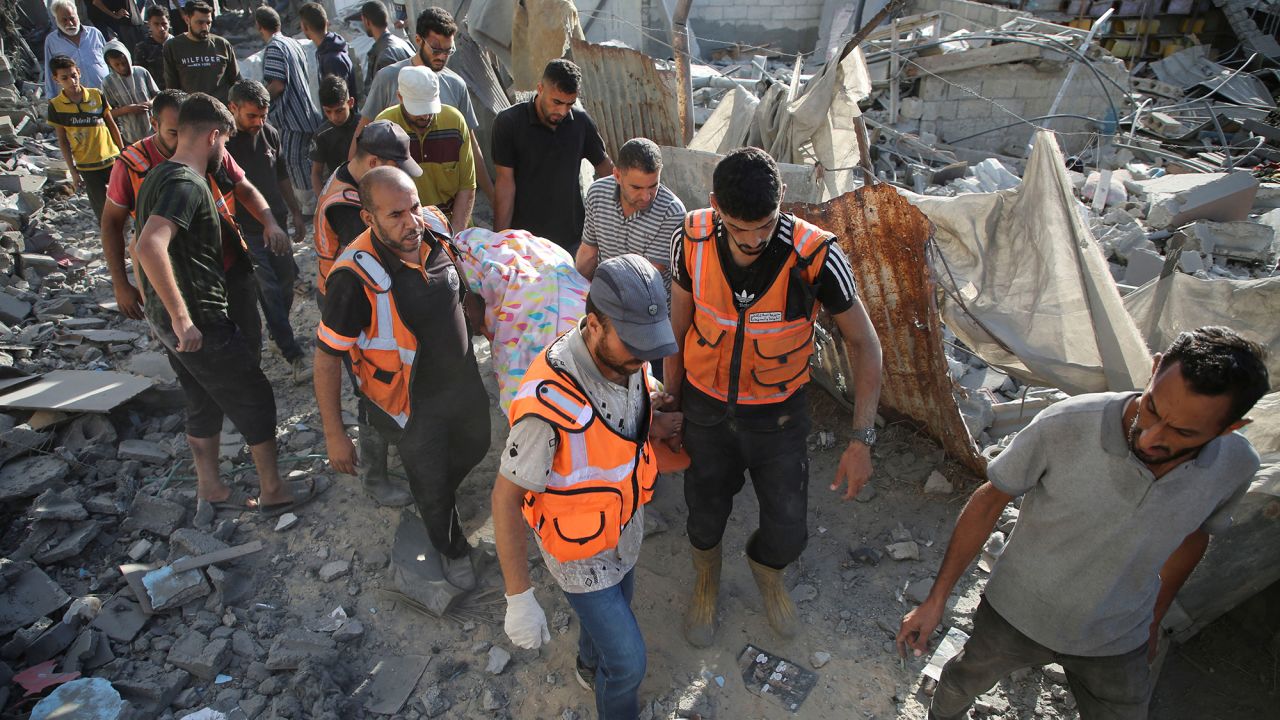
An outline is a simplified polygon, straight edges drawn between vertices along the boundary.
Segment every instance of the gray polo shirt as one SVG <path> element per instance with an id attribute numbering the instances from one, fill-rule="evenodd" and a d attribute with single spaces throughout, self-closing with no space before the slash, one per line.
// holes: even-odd
<path id="1" fill-rule="evenodd" d="M 1070 398 L 1042 412 L 988 468 L 988 478 L 997 489 L 1012 495 L 1024 495 L 1016 525 L 984 591 L 992 607 L 1011 624 L 1034 641 L 1063 654 L 1101 657 L 1132 652 L 1148 640 L 1162 565 L 1187 536 L 1200 527 L 1213 534 L 1231 526 L 1231 512 L 1245 492 L 1261 460 L 1247 439 L 1235 433 L 1211 441 L 1195 456 L 1158 479 L 1131 453 L 1122 419 L 1125 405 L 1137 393 L 1099 393 Z"/>

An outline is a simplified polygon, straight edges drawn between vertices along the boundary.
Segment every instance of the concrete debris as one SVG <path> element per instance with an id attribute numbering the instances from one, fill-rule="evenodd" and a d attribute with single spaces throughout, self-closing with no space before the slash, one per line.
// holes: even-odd
<path id="1" fill-rule="evenodd" d="M 885 547 L 886 551 L 891 558 L 897 561 L 916 560 L 920 560 L 920 552 L 919 545 L 913 541 L 905 541 L 903 542 L 896 542 Z"/>
<path id="2" fill-rule="evenodd" d="M 79 720 L 122 720 L 130 715 L 129 703 L 122 699 L 118 691 L 107 680 L 100 678 L 83 678 L 65 683 L 57 688 L 33 707 L 29 716 L 31 720 L 56 720 L 73 717 Z"/>
<path id="3" fill-rule="evenodd" d="M 52 488 L 69 475 L 70 467 L 66 460 L 56 455 L 37 455 L 6 463 L 0 470 L 0 503 L 38 495 Z"/>
<path id="4" fill-rule="evenodd" d="M 931 472 L 926 481 L 924 488 L 925 494 L 938 495 L 949 495 L 954 492 L 954 488 L 951 482 L 941 473 L 935 470 Z"/>
<path id="5" fill-rule="evenodd" d="M 511 659 L 511 654 L 506 650 L 500 646 L 494 645 L 489 648 L 486 668 L 486 672 L 493 675 L 499 675 L 504 671 Z"/>
<path id="6" fill-rule="evenodd" d="M 198 570 L 190 570 L 183 572 L 176 572 L 172 566 L 167 566 L 147 573 L 142 577 L 142 582 L 153 610 L 160 611 L 180 607 L 190 601 L 209 594 L 212 590 L 203 573 Z"/>
<path id="7" fill-rule="evenodd" d="M 184 670 L 206 681 L 212 681 L 227 664 L 232 654 L 230 640 L 224 638 L 212 640 L 198 632 L 189 632 L 182 635 L 172 646 L 166 658 L 168 663 Z"/>
<path id="8" fill-rule="evenodd" d="M 138 492 L 121 527 L 127 531 L 145 530 L 165 539 L 172 534 L 183 521 L 186 511 L 181 505 L 153 495 Z"/>
<path id="9" fill-rule="evenodd" d="M 825 666 L 831 660 L 832 656 L 830 653 L 823 651 L 815 651 L 810 657 L 810 664 L 815 669 L 819 669 Z"/>

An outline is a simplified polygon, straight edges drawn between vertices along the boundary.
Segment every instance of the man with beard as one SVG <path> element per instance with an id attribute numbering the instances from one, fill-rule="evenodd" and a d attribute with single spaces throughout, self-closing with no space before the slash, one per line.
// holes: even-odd
<path id="1" fill-rule="evenodd" d="M 411 153 L 423 172 L 415 179 L 421 203 L 437 208 L 450 218 L 451 233 L 460 232 L 469 226 L 475 198 L 476 174 L 469 131 L 461 114 L 456 109 L 440 102 L 439 79 L 430 68 L 409 65 L 399 71 L 399 104 L 380 113 L 377 120 L 387 120 L 401 127 L 411 138 Z"/>
<path id="2" fill-rule="evenodd" d="M 204 92 L 211 95 L 226 104 L 229 90 L 239 77 L 237 61 L 230 43 L 223 37 L 211 34 L 213 19 L 211 6 L 203 0 L 189 0 L 181 9 L 187 24 L 187 31 L 166 41 L 163 51 L 165 87 L 183 90 L 188 93 Z"/>
<path id="3" fill-rule="evenodd" d="M 266 199 L 277 226 L 283 227 L 287 224 L 286 207 L 292 215 L 294 224 L 293 242 L 301 242 L 305 237 L 306 225 L 286 167 L 280 134 L 266 119 L 271 102 L 267 89 L 260 82 L 246 79 L 237 82 L 231 90 L 229 107 L 236 123 L 236 135 L 225 142 L 227 151 L 245 171 L 246 176 Z M 304 352 L 295 336 L 289 316 L 294 300 L 294 286 L 298 272 L 289 240 L 283 233 L 268 235 L 265 226 L 245 207 L 236 207 L 236 217 L 254 261 L 262 309 L 270 335 L 286 362 L 290 364 L 294 383 L 303 383 L 310 375 Z"/>
<path id="4" fill-rule="evenodd" d="M 101 226 L 104 259 L 108 267 L 119 312 L 130 318 L 143 319 L 142 296 L 138 288 L 129 282 L 125 265 L 125 222 L 134 215 L 138 191 L 148 172 L 172 156 L 177 147 L 179 109 L 187 94 L 177 90 L 164 90 L 152 100 L 151 119 L 154 134 L 126 148 L 112 169 Z M 219 214 L 229 317 L 245 337 L 251 352 L 258 358 L 261 346 L 261 320 L 258 310 L 258 288 L 248 254 L 235 220 L 237 203 L 265 225 L 264 235 L 278 242 L 285 234 L 273 217 L 265 199 L 246 178 L 244 172 L 229 153 L 223 153 L 221 165 L 209 169 L 206 179 Z"/>
<path id="5" fill-rule="evenodd" d="M 314 382 L 331 468 L 344 474 L 357 474 L 357 451 L 343 425 L 340 394 L 343 357 L 349 357 L 357 381 L 362 411 L 386 440 L 397 444 L 409 485 L 429 538 L 426 563 L 439 562 L 445 581 L 464 591 L 477 586 L 470 546 L 460 525 L 455 492 L 468 473 L 485 456 L 490 443 L 489 400 L 481 379 L 464 315 L 464 298 L 470 297 L 445 234 L 427 219 L 413 180 L 399 167 L 374 167 L 359 182 L 361 217 L 369 227 L 342 252 L 329 274 L 314 363 Z M 408 575 L 395 574 L 403 593 L 416 598 L 423 589 L 400 581 Z"/>
<path id="6" fill-rule="evenodd" d="M 378 115 L 396 102 L 399 70 L 407 66 L 425 66 L 435 72 L 439 81 L 440 100 L 445 105 L 455 108 L 464 118 L 471 137 L 471 150 L 475 164 L 477 186 L 487 197 L 492 208 L 494 201 L 494 189 L 476 134 L 479 124 L 474 111 L 467 86 L 462 77 L 446 66 L 456 50 L 455 43 L 458 26 L 449 12 L 439 7 L 428 7 L 419 14 L 416 21 L 416 53 L 379 71 L 364 92 L 365 99 L 361 111 L 360 127 L 374 120 Z M 353 142 L 349 151 L 354 156 L 355 148 Z"/>
<path id="7" fill-rule="evenodd" d="M 976 490 L 959 516 L 935 582 L 925 602 L 904 617 L 897 638 L 900 651 L 922 655 L 943 614 L 948 596 L 986 541 L 1007 503 L 1023 495 L 1016 526 L 988 581 L 964 650 L 945 665 L 928 716 L 937 720 L 966 717 L 971 701 L 1014 670 L 1051 663 L 1062 665 L 1083 719 L 1146 719 L 1151 680 L 1149 662 L 1157 650 L 1161 622 L 1180 588 L 1203 556 L 1211 534 L 1225 531 L 1260 462 L 1248 440 L 1234 432 L 1250 422 L 1245 416 L 1270 387 L 1262 348 L 1225 327 L 1205 327 L 1179 334 L 1165 353 L 1155 355 L 1152 378 L 1143 391 L 1087 394 L 1065 400 L 1041 412 L 988 467 L 988 481 Z"/>
<path id="8" fill-rule="evenodd" d="M 55 80 L 50 65 L 50 59 L 64 54 L 74 60 L 81 73 L 81 84 L 85 87 L 101 89 L 109 70 L 103 55 L 106 44 L 105 36 L 95 27 L 82 25 L 75 4 L 72 0 L 54 0 L 50 3 L 49 11 L 58 29 L 46 36 L 44 43 L 44 62 L 46 98 L 54 98 L 62 89 Z"/>
<path id="9" fill-rule="evenodd" d="M 594 165 L 596 178 L 612 173 L 613 168 L 596 125 L 584 110 L 573 111 L 582 79 L 581 70 L 572 61 L 557 59 L 548 63 L 533 98 L 505 109 L 495 117 L 492 142 L 496 174 L 495 187 L 494 230 L 521 229 L 550 240 L 574 254 L 582 236 L 584 209 L 579 177 L 582 158 Z"/>
<path id="10" fill-rule="evenodd" d="M 414 53 L 409 43 L 390 29 L 387 9 L 385 4 L 379 0 L 370 0 L 361 6 L 360 17 L 364 30 L 369 37 L 374 38 L 374 42 L 366 55 L 365 64 L 364 86 L 369 88 L 376 73 L 387 66 L 409 57 Z"/>
<path id="11" fill-rule="evenodd" d="M 210 96 L 197 93 L 186 100 L 179 111 L 177 146 L 171 157 L 149 171 L 137 193 L 137 217 L 141 227 L 134 247 L 145 295 L 144 308 L 151 330 L 164 347 L 187 399 L 186 432 L 197 475 L 197 497 L 215 503 L 229 500 L 236 509 L 249 509 L 219 477 L 219 447 L 224 415 L 229 417 L 250 448 L 260 482 L 259 509 L 272 515 L 291 509 L 315 496 L 314 478 L 309 489 L 293 489 L 282 482 L 277 470 L 276 411 L 272 389 L 244 338 L 229 317 L 219 212 L 205 177 L 210 166 L 220 167 L 227 137 L 236 127 L 226 107 Z"/>

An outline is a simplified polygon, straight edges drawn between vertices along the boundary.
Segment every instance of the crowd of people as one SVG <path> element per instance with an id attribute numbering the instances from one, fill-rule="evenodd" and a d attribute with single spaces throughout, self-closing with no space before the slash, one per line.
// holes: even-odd
<path id="1" fill-rule="evenodd" d="M 744 552 L 773 632 L 785 639 L 798 633 L 796 609 L 782 577 L 807 546 L 810 417 L 807 391 L 815 321 L 824 310 L 840 333 L 852 369 L 853 425 L 828 490 L 850 501 L 871 477 L 882 351 L 847 258 L 833 234 L 781 209 L 785 191 L 774 159 L 755 147 L 734 150 L 716 164 L 706 208 L 688 209 L 662 181 L 662 153 L 650 139 L 632 138 L 611 159 L 591 116 L 576 106 L 582 74 L 570 60 L 550 61 L 532 98 L 500 112 L 491 129 L 494 178 L 486 172 L 466 83 L 447 67 L 458 28 L 448 11 L 429 7 L 415 19 L 413 44 L 391 31 L 387 7 L 376 1 L 361 6 L 362 22 L 375 45 L 357 64 L 318 3 L 303 4 L 298 16 L 323 71 L 316 106 L 309 93 L 304 52 L 269 6 L 252 13 L 265 45 L 262 82 L 240 78 L 231 44 L 211 32 L 212 8 L 201 0 L 182 6 L 183 34 L 171 38 L 169 7 L 147 9 L 148 34 L 131 50 L 80 22 L 72 0 L 52 1 L 57 31 L 46 43 L 50 114 L 74 184 L 84 188 L 101 222 L 104 254 L 121 314 L 147 321 L 182 384 L 200 503 L 273 514 L 298 508 L 322 490 L 314 482 L 284 483 L 276 467 L 276 399 L 262 367 L 262 321 L 297 382 L 312 382 L 332 470 L 358 476 L 367 494 L 384 507 L 415 505 L 431 544 L 421 552 L 461 592 L 477 587 L 477 570 L 455 501 L 460 484 L 491 448 L 489 406 L 470 337 L 493 333 L 494 309 L 466 277 L 466 255 L 485 242 L 511 242 L 504 255 L 574 274 L 587 288 L 582 305 L 544 303 L 523 312 L 571 316 L 572 324 L 503 377 L 509 425 L 491 495 L 493 524 L 507 602 L 504 628 L 514 645 L 536 649 L 551 636 L 529 576 L 528 534 L 580 622 L 576 676 L 594 694 L 600 718 L 635 718 L 646 665 L 644 632 L 631 608 L 647 505 L 666 471 L 682 470 L 692 579 L 682 620 L 685 639 L 699 649 L 715 643 L 726 524 L 748 475 L 761 510 Z M 987 479 L 962 510 L 929 599 L 902 620 L 901 650 L 924 653 L 952 592 L 1009 502 L 1023 495 L 1018 525 L 990 581 L 968 646 L 943 669 L 930 717 L 961 718 L 974 698 L 1019 666 L 1060 661 L 1085 718 L 1145 718 L 1148 664 L 1165 610 L 1245 491 L 1259 457 L 1236 431 L 1269 385 L 1261 349 L 1224 327 L 1183 333 L 1154 363 L 1151 382 L 1139 392 L 1084 395 L 1045 410 L 990 466 Z M 311 231 L 317 257 L 315 350 L 310 359 L 290 320 L 298 272 L 292 250 Z M 261 482 L 257 498 L 221 480 L 217 456 L 224 415 L 246 439 Z M 344 375 L 358 396 L 358 435 L 353 441 L 341 415 Z M 494 207 L 493 232 L 472 227 L 477 188 Z M 390 445 L 397 446 L 407 483 L 387 472 Z M 583 196 L 578 179 L 583 159 L 598 177 Z M 303 194 L 317 198 L 313 218 L 304 216 Z M 502 313 L 521 312 L 519 302 L 504 297 Z"/>

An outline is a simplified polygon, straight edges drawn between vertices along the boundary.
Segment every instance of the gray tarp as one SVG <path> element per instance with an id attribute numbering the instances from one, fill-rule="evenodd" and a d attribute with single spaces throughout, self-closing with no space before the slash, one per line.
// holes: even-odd
<path id="1" fill-rule="evenodd" d="M 1143 386 L 1149 376 L 1151 359 L 1142 337 L 1124 307 L 1105 260 L 1080 213 L 1060 150 L 1051 132 L 1038 132 L 1022 184 L 1015 189 L 945 198 L 905 194 L 936 225 L 934 273 L 947 292 L 942 305 L 943 318 L 951 330 L 985 361 L 1031 384 L 1060 388 L 1070 394 L 1110 390 L 1127 390 Z"/>

